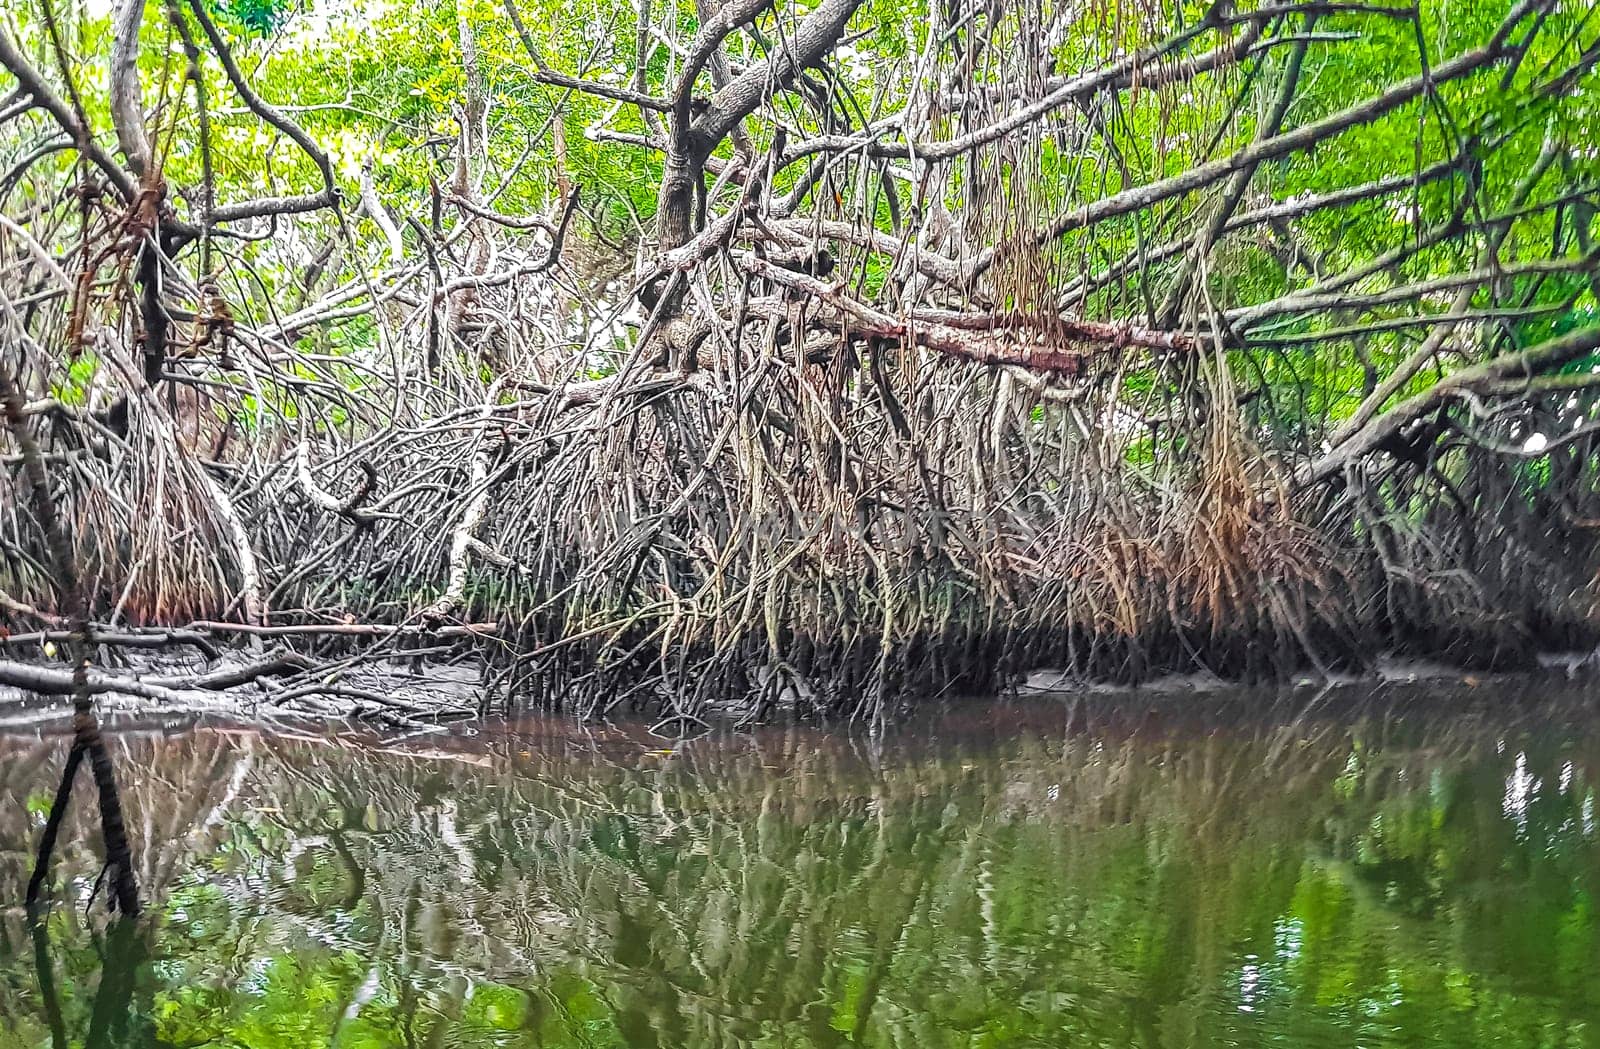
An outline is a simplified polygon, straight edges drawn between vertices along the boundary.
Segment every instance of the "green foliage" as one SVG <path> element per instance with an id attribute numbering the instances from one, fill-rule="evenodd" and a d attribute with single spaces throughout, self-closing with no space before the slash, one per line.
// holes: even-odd
<path id="1" fill-rule="evenodd" d="M 294 117 L 330 153 L 347 202 L 366 168 L 396 220 L 427 218 L 431 192 L 451 178 L 467 79 L 460 39 L 462 19 L 471 28 L 490 111 L 486 158 L 497 208 L 511 214 L 549 213 L 558 178 L 582 186 L 590 208 L 574 236 L 631 245 L 650 234 L 662 161 L 657 153 L 617 139 L 652 133 L 633 107 L 539 83 L 527 44 L 556 72 L 618 87 L 631 81 L 639 28 L 634 7 L 575 8 L 545 0 L 519 0 L 526 43 L 499 5 L 480 0 L 441 5 L 369 2 L 313 13 L 297 0 L 213 0 L 213 8 L 262 97 L 294 108 Z M 1591 143 L 1600 131 L 1592 69 L 1561 91 L 1546 90 L 1550 70 L 1569 58 L 1586 25 L 1580 6 L 1562 2 L 1550 13 L 1514 72 L 1456 79 L 1374 121 L 1260 166 L 1251 183 L 1246 208 L 1410 174 L 1466 150 L 1479 167 L 1393 195 L 1296 217 L 1291 238 L 1324 275 L 1416 241 L 1420 231 L 1503 209 L 1544 142 Z M 949 171 L 943 206 L 995 214 L 994 236 L 1115 193 L 1131 184 L 1173 175 L 1247 145 L 1283 66 L 1285 47 L 1213 76 L 1116 94 L 1106 101 L 1094 149 L 1071 145 L 1065 119 L 1020 128 L 994 170 L 995 199 L 965 163 Z M 1305 126 L 1488 40 L 1505 13 L 1492 5 L 1429 2 L 1412 19 L 1344 9 L 1321 15 L 1287 124 Z M 1263 329 L 1264 336 L 1305 338 L 1315 359 L 1292 360 L 1296 351 L 1263 351 L 1236 373 L 1264 379 L 1273 409 L 1258 414 L 1273 444 L 1301 448 L 1359 404 L 1368 361 L 1382 373 L 1417 344 L 1418 328 L 1386 328 L 1357 350 L 1345 339 L 1316 340 L 1342 321 L 1330 315 Z M 914 58 L 929 44 L 927 9 L 867 0 L 851 25 L 857 32 L 830 63 L 842 110 L 855 122 L 894 112 L 913 96 Z M 245 110 L 213 60 L 202 67 L 211 107 L 219 200 L 306 191 L 319 181 L 304 153 Z M 1197 227 L 1210 204 L 1196 196 L 1069 235 L 1048 253 L 1050 273 L 1067 280 Z M 1285 260 L 1284 236 L 1225 238 L 1206 268 L 1207 300 L 1221 310 L 1278 298 L 1316 279 Z M 1211 5 L 1187 2 L 1170 10 L 1109 10 L 1050 41 L 1049 69 L 1067 73 L 1100 65 L 1110 48 L 1142 48 L 1201 19 Z M 338 236 L 338 225 L 324 215 L 301 220 L 292 247 L 269 238 L 237 246 L 259 285 L 242 296 L 264 315 L 296 298 L 307 255 Z M 1497 297 L 1548 309 L 1515 325 L 1521 345 L 1572 329 L 1594 316 L 1594 291 L 1577 275 L 1514 279 Z M 831 168 L 808 195 L 803 211 L 845 210 L 853 221 L 891 232 L 891 209 L 878 179 L 841 180 Z M 1087 317 L 1140 318 L 1165 294 L 1160 279 L 1128 275 L 1093 292 L 1078 310 Z M 823 131 L 817 115 L 785 87 L 747 128 L 757 151 L 767 148 L 779 119 L 796 140 Z M 1503 257 L 1571 249 L 1551 209 L 1534 209 L 1513 220 Z M 1454 242 L 1413 253 L 1387 279 L 1420 281 L 1478 263 Z M 299 334 L 339 356 L 373 349 L 375 318 L 365 315 Z M 170 182 L 192 188 L 199 180 L 200 153 L 192 135 L 157 122 Z M 171 31 L 147 18 L 142 66 L 148 86 L 171 77 Z M 1600 175 L 1593 150 L 1568 149 L 1537 195 Z M 640 72 L 646 91 L 665 92 L 676 65 L 669 48 L 657 46 Z M 883 293 L 894 260 L 869 254 L 860 262 L 859 289 L 868 299 Z M 78 46 L 88 55 L 108 48 L 109 15 L 81 18 Z M 926 136 L 954 136 L 972 127 L 935 107 Z M 695 5 L 680 1 L 668 15 L 686 40 L 698 27 Z M 734 34 L 728 45 L 736 62 L 763 54 L 755 34 Z M 991 87 L 1004 71 L 981 65 L 970 70 L 973 90 Z M 340 258 L 338 280 L 356 280 L 371 260 Z M 774 188 L 792 190 L 805 169 L 799 164 L 779 173 Z M 380 240 L 368 215 L 346 216 L 368 242 Z M 105 99 L 89 92 L 90 120 L 105 126 Z M 1000 18 L 994 47 L 1022 46 Z M 774 31 L 769 13 L 756 22 L 763 40 Z M 62 398 L 81 396 L 77 376 Z M 37 48 L 39 26 L 23 23 Z"/>
<path id="2" fill-rule="evenodd" d="M 51 396 L 65 405 L 80 406 L 84 404 L 90 384 L 99 365 L 97 358 L 91 353 L 83 353 L 69 364 L 65 383 L 52 385 Z"/>
<path id="3" fill-rule="evenodd" d="M 234 24 L 247 33 L 259 37 L 268 37 L 283 29 L 292 17 L 302 9 L 303 0 L 209 0 L 209 5 L 214 14 Z"/>

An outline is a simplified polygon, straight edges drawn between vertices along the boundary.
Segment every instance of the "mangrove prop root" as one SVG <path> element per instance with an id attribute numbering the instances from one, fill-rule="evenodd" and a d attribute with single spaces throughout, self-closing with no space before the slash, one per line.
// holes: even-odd
<path id="1" fill-rule="evenodd" d="M 374 144 L 359 194 L 382 234 L 367 238 L 339 203 L 348 186 L 318 139 L 257 94 L 202 2 L 165 7 L 195 70 L 215 60 L 244 104 L 238 119 L 292 143 L 317 169 L 276 197 L 205 132 L 205 102 L 175 95 L 160 132 L 141 131 L 139 24 L 163 13 L 124 5 L 111 97 L 85 100 L 0 25 L 0 63 L 19 86 L 0 127 L 17 156 L 0 238 L 0 362 L 8 430 L 0 462 L 22 482 L 0 492 L 2 680 L 66 695 L 61 671 L 25 665 L 32 643 L 187 644 L 209 657 L 274 639 L 301 660 L 250 659 L 242 669 L 90 674 L 90 691 L 172 706 L 246 692 L 276 710 L 409 721 L 438 711 L 537 704 L 589 716 L 645 711 L 664 729 L 690 731 L 715 704 L 869 717 L 927 694 L 1000 688 L 1034 666 L 1124 680 L 1199 669 L 1249 677 L 1359 667 L 1384 647 L 1505 665 L 1600 640 L 1600 395 L 1595 167 L 1579 131 L 1600 49 L 1557 35 L 1556 0 L 1521 0 L 1435 53 L 1421 19 L 1414 68 L 1361 51 L 1402 8 L 1292 4 L 1243 11 L 1219 2 L 1202 21 L 1157 4 L 1068 72 L 1031 43 L 1104 37 L 1097 12 L 1012 2 L 928 34 L 911 80 L 881 76 L 864 113 L 860 0 L 827 0 L 797 12 L 742 0 L 667 45 L 686 59 L 657 72 L 644 26 L 629 86 L 555 72 L 519 27 L 538 84 L 607 100 L 593 130 L 598 172 L 660 165 L 653 218 L 623 235 L 582 207 L 559 128 L 517 146 L 559 189 L 538 211 L 502 215 L 481 183 L 506 160 L 468 119 L 455 156 L 389 148 L 400 130 L 327 114 Z M 417 703 L 360 675 L 432 659 L 484 664 L 483 695 Z M 199 116 L 203 207 L 155 168 L 189 149 L 187 108 Z M 1433 121 L 1483 95 L 1549 122 L 1471 113 L 1472 135 L 1440 134 Z M 1371 180 L 1319 160 L 1376 146 L 1402 159 Z M 743 64 L 726 53 L 759 20 L 788 46 Z M 1161 138 L 1158 163 L 1127 165 L 1179 109 L 1197 125 Z M 228 317 L 228 354 L 206 352 L 205 317 Z M 817 133 L 792 140 L 775 116 L 793 102 Z M 428 186 L 428 221 L 397 219 Z M 39 153 L 14 128 L 59 130 Z M 237 237 L 256 245 L 246 257 L 209 248 Z M 913 111 L 928 91 L 943 119 Z"/>

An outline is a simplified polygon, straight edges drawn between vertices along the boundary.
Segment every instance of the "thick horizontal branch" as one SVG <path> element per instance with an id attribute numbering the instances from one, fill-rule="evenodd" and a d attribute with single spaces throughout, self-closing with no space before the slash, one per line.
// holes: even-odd
<path id="1" fill-rule="evenodd" d="M 536 81 L 552 86 L 630 104 L 656 112 L 667 112 L 673 107 L 670 102 L 652 95 L 621 87 L 583 79 L 545 68 L 537 70 L 531 75 Z"/>
<path id="2" fill-rule="evenodd" d="M 1182 332 L 1147 329 L 1132 325 L 1003 314 L 980 314 L 934 309 L 916 309 L 903 318 L 872 308 L 842 293 L 842 288 L 776 265 L 749 253 L 737 257 L 741 268 L 781 286 L 807 293 L 839 310 L 847 317 L 852 333 L 896 339 L 963 359 L 994 365 L 1010 365 L 1041 372 L 1079 373 L 1092 356 L 1130 347 L 1167 351 L 1189 352 L 1197 347 L 1193 336 Z M 1092 348 L 1063 348 L 1062 343 L 1092 343 Z"/>
<path id="3" fill-rule="evenodd" d="M 1030 330 L 1040 334 L 1096 344 L 1106 349 L 1118 349 L 1131 347 L 1191 353 L 1197 347 L 1194 335 L 1182 331 L 1150 328 L 1132 324 L 1086 321 L 1054 316 L 1044 318 L 1016 313 L 979 313 L 917 307 L 908 314 L 911 325 L 934 324 L 959 330 L 994 333 Z"/>
<path id="4" fill-rule="evenodd" d="M 309 213 L 334 206 L 338 200 L 333 193 L 325 189 L 315 193 L 262 198 L 220 206 L 213 209 L 210 217 L 213 225 L 242 221 L 256 218 Z"/>
<path id="5" fill-rule="evenodd" d="M 87 672 L 87 688 L 90 693 L 120 693 L 164 702 L 181 703 L 187 701 L 180 693 L 186 690 L 221 691 L 287 671 L 303 669 L 309 665 L 305 657 L 282 651 L 255 663 L 197 674 L 181 675 L 114 675 L 95 670 Z M 72 695 L 76 688 L 73 670 L 0 659 L 0 684 L 43 694 Z"/>

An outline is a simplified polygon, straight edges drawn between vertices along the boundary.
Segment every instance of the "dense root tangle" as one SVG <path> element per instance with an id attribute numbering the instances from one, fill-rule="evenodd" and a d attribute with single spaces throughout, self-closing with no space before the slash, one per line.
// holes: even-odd
<path id="1" fill-rule="evenodd" d="M 249 638 L 283 696 L 395 711 L 347 677 L 382 657 L 482 665 L 482 707 L 536 703 L 592 714 L 641 708 L 683 727 L 720 704 L 878 717 L 904 698 L 994 687 L 1034 665 L 1127 679 L 1195 668 L 1245 677 L 1358 667 L 1385 647 L 1502 666 L 1596 639 L 1595 387 L 1600 384 L 1594 217 L 1600 173 L 1582 135 L 1594 99 L 1595 27 L 1575 0 L 1530 0 L 1444 28 L 1435 13 L 1347 4 L 1214 5 L 1204 17 L 1155 5 L 935 4 L 880 25 L 854 0 L 824 0 L 800 14 L 753 0 L 702 3 L 690 29 L 643 4 L 582 59 L 557 46 L 572 27 L 518 7 L 454 12 L 461 91 L 430 131 L 271 98 L 237 52 L 256 46 L 197 0 L 145 12 L 182 46 L 157 114 L 157 56 L 138 53 L 140 18 L 120 4 L 106 88 L 65 79 L 51 10 L 28 3 L 19 28 L 0 26 L 4 182 L 0 182 L 0 354 L 22 384 L 94 618 L 109 632 L 208 646 Z M 37 523 L 24 503 L 0 498 L 0 601 L 18 633 L 58 627 Z M 215 164 L 244 128 L 271 133 L 271 193 Z M 496 88 L 515 76 L 557 108 L 534 127 Z M 105 89 L 111 127 L 90 126 L 83 95 Z"/>

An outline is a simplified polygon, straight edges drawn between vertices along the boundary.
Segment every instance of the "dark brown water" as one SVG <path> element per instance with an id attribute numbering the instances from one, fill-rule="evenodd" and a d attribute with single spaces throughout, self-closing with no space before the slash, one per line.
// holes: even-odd
<path id="1" fill-rule="evenodd" d="M 633 728 L 591 732 L 555 719 L 393 742 L 210 727 L 125 732 L 116 747 L 149 911 L 138 925 L 109 933 L 98 901 L 84 918 L 97 867 L 91 829 L 75 819 L 57 877 L 59 902 L 45 928 L 31 930 L 17 906 L 64 749 L 61 738 L 0 738 L 0 959 L 0 1046 L 776 1046 L 1507 1046 L 1600 1046 L 1599 704 L 1585 692 L 1524 684 L 1313 698 L 1313 693 L 956 707 L 878 740 L 802 727 L 720 735 L 674 747 Z"/>

